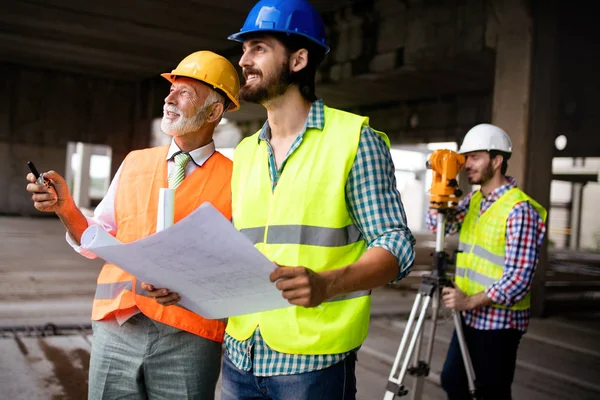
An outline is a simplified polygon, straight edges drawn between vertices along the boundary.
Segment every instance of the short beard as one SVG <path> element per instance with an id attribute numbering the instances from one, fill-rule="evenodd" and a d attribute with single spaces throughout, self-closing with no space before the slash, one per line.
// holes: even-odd
<path id="1" fill-rule="evenodd" d="M 212 104 L 203 106 L 193 117 L 185 117 L 177 107 L 173 106 L 166 106 L 167 111 L 177 112 L 180 116 L 175 122 L 171 122 L 163 117 L 161 123 L 161 127 L 162 131 L 171 136 L 175 137 L 182 136 L 191 132 L 199 131 L 206 121 L 207 111 Z"/>
<path id="2" fill-rule="evenodd" d="M 267 77 L 260 85 L 255 88 L 251 88 L 246 85 L 242 86 L 239 93 L 240 99 L 246 102 L 252 103 L 263 104 L 271 100 L 284 94 L 290 85 L 291 83 L 291 75 L 289 71 L 289 62 L 287 58 L 278 71 L 275 72 L 272 77 Z"/>
<path id="3" fill-rule="evenodd" d="M 494 176 L 494 172 L 491 161 L 484 169 L 482 178 L 476 181 L 474 180 L 469 180 L 469 183 L 475 185 L 483 185 L 491 180 Z"/>

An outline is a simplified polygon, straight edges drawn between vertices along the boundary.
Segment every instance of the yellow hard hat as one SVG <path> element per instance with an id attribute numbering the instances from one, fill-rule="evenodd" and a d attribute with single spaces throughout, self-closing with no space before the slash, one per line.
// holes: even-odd
<path id="1" fill-rule="evenodd" d="M 199 51 L 191 54 L 184 58 L 175 69 L 168 73 L 160 74 L 172 83 L 178 77 L 186 77 L 198 80 L 207 84 L 220 91 L 229 99 L 230 103 L 227 111 L 233 111 L 238 110 L 240 106 L 238 96 L 240 85 L 238 73 L 233 65 L 225 58 L 211 51 Z"/>

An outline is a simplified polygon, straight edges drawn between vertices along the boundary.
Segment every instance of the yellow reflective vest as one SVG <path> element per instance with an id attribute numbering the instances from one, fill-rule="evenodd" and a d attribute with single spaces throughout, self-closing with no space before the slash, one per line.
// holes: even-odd
<path id="1" fill-rule="evenodd" d="M 345 186 L 357 153 L 362 125 L 368 123 L 368 118 L 325 107 L 325 124 L 323 130 L 310 128 L 303 134 L 302 143 L 287 160 L 284 172 L 273 191 L 268 164 L 268 147 L 266 142 L 258 138 L 259 132 L 241 142 L 235 150 L 232 183 L 232 213 L 235 226 L 254 242 L 255 246 L 269 259 L 278 264 L 288 266 L 303 266 L 318 272 L 342 268 L 358 260 L 366 250 L 366 243 L 350 216 L 345 196 Z M 276 351 L 289 354 L 332 354 L 345 352 L 360 346 L 367 336 L 370 310 L 370 291 L 345 294 L 329 300 L 317 307 L 309 308 L 297 306 L 241 316 L 230 317 L 226 332 L 239 341 L 247 340 L 258 326 L 266 343 Z M 388 142 L 387 135 L 377 132 Z"/>
<path id="2" fill-rule="evenodd" d="M 518 188 L 512 188 L 495 201 L 483 214 L 479 217 L 482 195 L 480 191 L 475 192 L 472 196 L 467 214 L 461 228 L 459 247 L 460 252 L 457 256 L 455 281 L 458 287 L 468 295 L 480 293 L 502 277 L 505 263 L 506 231 L 506 225 L 510 212 L 516 204 L 526 201 L 530 203 L 538 212 L 543 220 L 546 220 L 547 212 L 542 206 Z M 530 293 L 511 307 L 496 304 L 492 306 L 498 308 L 508 308 L 514 310 L 521 310 L 530 308 Z"/>

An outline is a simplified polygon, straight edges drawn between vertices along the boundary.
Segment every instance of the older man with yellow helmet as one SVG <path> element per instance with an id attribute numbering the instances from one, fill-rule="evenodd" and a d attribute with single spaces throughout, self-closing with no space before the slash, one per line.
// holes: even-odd
<path id="1" fill-rule="evenodd" d="M 172 138 L 171 145 L 134 151 L 128 154 L 115 176 L 105 197 L 95 210 L 93 218 L 86 218 L 74 203 L 64 179 L 53 170 L 44 174 L 52 183 L 49 188 L 35 183 L 34 174 L 29 174 L 27 187 L 38 210 L 57 213 L 67 229 L 67 240 L 77 251 L 89 258 L 96 258 L 78 246 L 84 229 L 93 224 L 100 225 L 122 242 L 131 242 L 155 233 L 159 188 L 175 188 L 175 223 L 206 201 L 210 202 L 226 217 L 231 219 L 231 161 L 214 150 L 213 134 L 224 113 L 238 109 L 239 78 L 233 65 L 225 58 L 209 51 L 200 51 L 189 55 L 170 73 L 161 74 L 172 83 L 163 108 L 162 130 Z M 220 371 L 221 349 L 225 328 L 224 321 L 206 319 L 177 305 L 178 296 L 175 292 L 163 297 L 160 303 L 153 299 L 163 293 L 114 265 L 106 264 L 100 273 L 92 310 L 94 337 L 90 364 L 89 399 L 140 399 L 153 398 L 176 399 L 212 399 Z"/>

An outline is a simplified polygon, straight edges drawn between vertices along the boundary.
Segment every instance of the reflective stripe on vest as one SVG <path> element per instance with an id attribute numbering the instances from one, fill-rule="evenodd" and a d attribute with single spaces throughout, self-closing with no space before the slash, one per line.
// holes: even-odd
<path id="1" fill-rule="evenodd" d="M 248 228 L 240 229 L 240 232 L 244 234 L 253 244 L 262 243 L 264 242 L 265 227 L 264 226 L 262 227 Z"/>
<path id="2" fill-rule="evenodd" d="M 471 245 L 465 242 L 459 241 L 458 250 L 462 252 L 469 252 L 471 248 Z"/>
<path id="3" fill-rule="evenodd" d="M 455 275 L 458 277 L 467 278 L 484 286 L 488 287 L 493 284 L 496 280 L 485 275 L 470 269 L 462 267 L 456 266 L 456 270 Z"/>
<path id="4" fill-rule="evenodd" d="M 478 245 L 473 245 L 461 241 L 459 244 L 458 249 L 466 253 L 472 252 L 471 253 L 489 261 L 498 266 L 503 267 L 505 262 L 505 257 L 503 256 L 496 255 L 492 253 L 484 248 Z"/>
<path id="5" fill-rule="evenodd" d="M 358 291 L 345 294 L 334 297 L 325 301 L 326 302 L 332 302 L 348 300 L 366 296 L 370 296 L 371 292 L 371 290 L 366 290 L 362 291 Z"/>
<path id="6" fill-rule="evenodd" d="M 293 244 L 310 245 L 326 247 L 335 247 L 348 245 L 362 240 L 362 235 L 360 231 L 354 224 L 341 228 L 331 228 L 302 225 L 284 225 L 270 226 L 267 236 L 267 243 L 272 244 Z M 264 243 L 264 234 L 266 227 L 245 228 L 239 231 L 243 233 L 255 244 L 260 243 Z M 342 301 L 370 295 L 372 290 L 366 290 L 340 295 L 325 301 L 326 302 Z"/>
<path id="7" fill-rule="evenodd" d="M 269 226 L 266 241 L 269 244 L 293 244 L 308 245 L 326 247 L 334 247 L 345 246 L 359 241 L 363 239 L 360 230 L 352 224 L 342 228 L 333 228 L 303 225 L 281 225 Z M 253 244 L 264 243 L 265 226 L 261 227 L 239 229 L 252 241 Z"/>
<path id="8" fill-rule="evenodd" d="M 101 283 L 97 284 L 95 295 L 94 299 L 100 300 L 104 300 L 115 299 L 120 295 L 123 290 L 132 290 L 132 281 L 122 281 L 124 282 L 105 283 Z"/>

